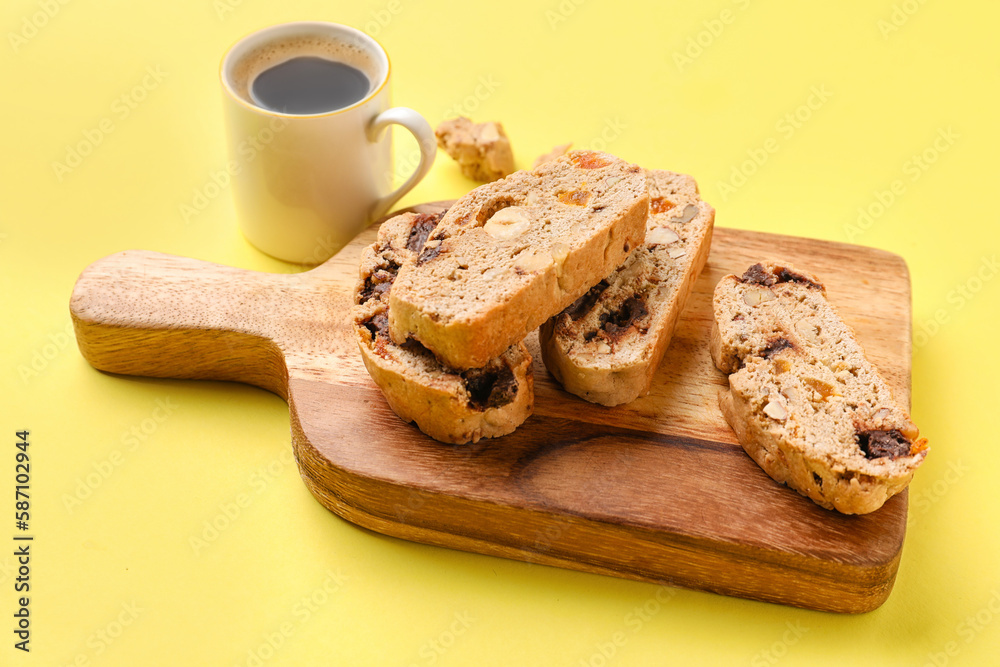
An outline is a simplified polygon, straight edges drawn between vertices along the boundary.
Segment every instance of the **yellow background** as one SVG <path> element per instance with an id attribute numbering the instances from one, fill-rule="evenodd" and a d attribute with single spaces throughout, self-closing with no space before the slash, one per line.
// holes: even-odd
<path id="1" fill-rule="evenodd" d="M 1000 246 L 996 205 L 1000 52 L 996 47 L 997 3 L 876 0 L 812 3 L 777 0 L 625 3 L 602 0 L 484 3 L 419 0 L 164 2 L 8 0 L 0 11 L 0 119 L 0 292 L 3 296 L 0 490 L 12 485 L 15 429 L 31 429 L 33 517 L 32 653 L 13 650 L 13 547 L 0 546 L 0 665 L 245 665 L 264 655 L 263 665 L 743 664 L 994 664 L 1000 652 L 1000 526 L 996 331 L 1000 285 L 988 269 Z M 601 147 L 645 166 L 690 172 L 718 211 L 718 225 L 857 242 L 901 253 L 912 271 L 916 344 L 913 359 L 913 414 L 933 448 L 911 487 L 911 523 L 894 592 L 883 607 L 865 616 L 839 616 L 595 576 L 418 545 L 363 531 L 329 514 L 306 491 L 290 458 L 287 405 L 262 390 L 230 384 L 112 377 L 90 369 L 67 334 L 69 294 L 77 274 L 90 262 L 115 251 L 139 247 L 266 271 L 299 270 L 261 255 L 241 238 L 226 191 L 187 221 L 180 212 L 225 164 L 217 67 L 221 54 L 236 38 L 268 24 L 301 19 L 330 20 L 369 30 L 386 46 L 394 63 L 394 102 L 420 110 L 434 125 L 459 105 L 478 119 L 502 119 L 522 167 L 559 142 Z M 444 155 L 403 204 L 460 196 L 472 186 Z M 104 121 L 114 127 L 76 169 L 59 175 L 52 166 Z M 197 550 L 190 542 L 244 493 L 250 501 L 223 530 Z M 119 98 L 141 85 L 148 67 L 163 77 L 125 117 Z M 0 543 L 13 544 L 12 492 L 1 491 Z M 905 190 L 861 229 L 858 208 L 876 211 L 896 180 Z M 743 164 L 764 146 L 776 147 L 762 166 Z M 397 160 L 413 152 L 413 142 L 398 133 Z M 802 110 L 814 87 L 829 97 Z M 914 172 L 914 154 L 934 162 Z"/>

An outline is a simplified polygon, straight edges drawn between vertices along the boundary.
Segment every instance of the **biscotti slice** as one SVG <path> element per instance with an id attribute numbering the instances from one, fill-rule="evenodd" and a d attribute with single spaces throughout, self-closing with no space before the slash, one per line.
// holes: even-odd
<path id="1" fill-rule="evenodd" d="M 475 124 L 466 117 L 459 117 L 442 121 L 435 130 L 438 146 L 446 151 L 458 164 L 462 172 L 466 177 L 482 182 L 490 182 L 504 177 L 515 171 L 514 158 L 510 142 L 501 124 L 497 122 L 487 122 Z"/>
<path id="2" fill-rule="evenodd" d="M 611 406 L 628 402 L 649 392 L 653 377 L 666 352 L 679 316 L 708 257 L 715 215 L 713 207 L 700 199 L 695 181 L 691 176 L 660 170 L 647 172 L 650 191 L 650 209 L 644 243 L 637 247 L 623 265 L 562 312 L 549 320 L 539 330 L 544 365 L 566 390 L 594 403 Z"/>
<path id="3" fill-rule="evenodd" d="M 443 215 L 405 213 L 382 223 L 375 243 L 363 251 L 352 311 L 352 319 L 365 366 L 395 413 L 406 422 L 414 422 L 421 431 L 439 441 L 460 444 L 509 434 L 530 415 L 533 407 L 533 380 L 530 369 L 532 356 L 520 341 L 478 368 L 460 371 L 442 366 L 430 352 L 415 341 L 408 341 L 402 346 L 395 345 L 387 335 L 389 295 L 400 267 L 415 259 L 427 236 Z"/>
<path id="4" fill-rule="evenodd" d="M 714 292 L 714 325 L 710 348 L 715 365 L 729 375 L 729 390 L 720 394 L 720 408 L 747 453 L 776 481 L 785 483 L 823 507 L 849 514 L 865 514 L 880 508 L 887 499 L 904 489 L 929 450 L 907 413 L 894 402 L 890 389 L 866 357 L 856 337 L 826 300 L 824 287 L 816 277 L 785 264 L 764 262 L 752 266 L 740 277 L 731 274 L 722 279 Z"/>
<path id="5" fill-rule="evenodd" d="M 460 369 L 480 367 L 577 299 L 621 264 L 644 237 L 648 205 L 648 192 L 645 171 L 613 156 L 591 151 L 572 152 L 533 171 L 518 171 L 504 179 L 475 189 L 457 202 L 431 234 L 416 261 L 402 266 L 390 295 L 389 330 L 393 340 L 400 344 L 413 337 L 435 353 L 446 365 Z"/>

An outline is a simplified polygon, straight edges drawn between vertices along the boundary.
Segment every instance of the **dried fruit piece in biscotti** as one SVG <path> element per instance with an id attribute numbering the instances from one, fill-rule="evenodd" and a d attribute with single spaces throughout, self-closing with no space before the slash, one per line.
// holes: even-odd
<path id="1" fill-rule="evenodd" d="M 531 171 L 519 171 L 500 181 L 479 187 L 456 202 L 425 243 L 416 262 L 403 266 L 392 290 L 389 323 L 390 336 L 399 344 L 412 337 L 434 352 L 447 365 L 459 368 L 479 367 L 558 313 L 619 266 L 643 240 L 648 207 L 648 191 L 644 170 L 605 153 L 580 150 Z"/>
<path id="2" fill-rule="evenodd" d="M 533 407 L 533 380 L 530 369 L 531 357 L 523 343 L 514 344 L 481 367 L 460 371 L 442 366 L 430 352 L 414 340 L 397 347 L 388 336 L 389 295 L 400 267 L 414 260 L 427 237 L 444 215 L 406 213 L 382 223 L 375 243 L 363 251 L 352 313 L 352 320 L 365 366 L 395 413 L 406 422 L 415 422 L 421 431 L 440 441 L 461 444 L 509 434 L 530 415 Z"/>
<path id="3" fill-rule="evenodd" d="M 713 304 L 715 321 L 710 347 L 714 363 L 729 376 L 730 390 L 720 393 L 720 408 L 746 451 L 774 480 L 785 483 L 823 507 L 849 514 L 864 514 L 880 508 L 887 499 L 904 489 L 929 450 L 906 411 L 896 404 L 888 386 L 866 357 L 852 330 L 844 323 L 826 299 L 824 286 L 816 277 L 783 263 L 764 262 L 751 266 L 742 276 L 726 275 L 716 287 Z"/>
<path id="4" fill-rule="evenodd" d="M 648 392 L 654 375 L 668 347 L 679 315 L 706 261 L 710 248 L 715 212 L 711 206 L 700 199 L 695 181 L 691 176 L 665 171 L 648 171 L 650 207 L 645 240 L 623 265 L 562 312 L 549 320 L 539 329 L 544 364 L 566 390 L 589 401 L 610 406 L 626 403 Z"/>
<path id="5" fill-rule="evenodd" d="M 510 142 L 501 124 L 496 122 L 488 122 L 476 124 L 463 116 L 441 122 L 435 131 L 439 147 L 445 150 L 458 164 L 463 174 L 471 179 L 483 182 L 491 182 L 506 176 L 515 170 L 514 159 Z"/>

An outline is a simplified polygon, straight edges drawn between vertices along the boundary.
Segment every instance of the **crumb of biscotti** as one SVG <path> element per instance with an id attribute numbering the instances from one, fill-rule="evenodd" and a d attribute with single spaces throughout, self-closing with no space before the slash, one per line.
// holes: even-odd
<path id="1" fill-rule="evenodd" d="M 502 178 L 515 171 L 514 160 L 510 142 L 500 122 L 473 123 L 469 118 L 461 117 L 442 121 L 435 130 L 438 144 L 457 162 L 463 174 L 467 177 L 480 182 L 491 182 Z"/>
<path id="2" fill-rule="evenodd" d="M 533 168 L 536 168 L 545 163 L 556 159 L 567 153 L 572 146 L 572 142 L 555 146 L 550 152 L 543 154 L 536 158 L 533 164 Z"/>

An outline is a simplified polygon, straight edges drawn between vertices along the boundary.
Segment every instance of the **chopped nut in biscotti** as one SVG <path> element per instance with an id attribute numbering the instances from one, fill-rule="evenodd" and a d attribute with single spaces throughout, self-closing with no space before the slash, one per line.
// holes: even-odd
<path id="1" fill-rule="evenodd" d="M 759 288 L 757 289 L 750 289 L 745 292 L 743 296 L 743 300 L 746 305 L 753 307 L 765 302 L 772 301 L 777 297 L 769 290 L 765 288 Z"/>
<path id="2" fill-rule="evenodd" d="M 800 401 L 801 396 L 799 391 L 796 387 L 792 386 L 793 387 L 787 387 L 780 392 L 784 395 L 789 401 L 796 402 Z"/>
<path id="3" fill-rule="evenodd" d="M 569 254 L 569 247 L 566 243 L 557 242 L 553 244 L 550 252 L 553 258 L 560 266 L 564 264 Z"/>
<path id="4" fill-rule="evenodd" d="M 380 226 L 376 242 L 363 250 L 351 314 L 357 341 L 365 366 L 393 411 L 406 423 L 415 423 L 420 430 L 438 440 L 458 444 L 511 433 L 531 413 L 533 398 L 530 354 L 522 342 L 512 345 L 483 366 L 459 374 L 439 362 L 430 350 L 411 337 L 396 345 L 389 336 L 389 304 L 391 289 L 401 265 L 413 262 L 441 216 L 406 213 L 389 219 Z M 464 260 L 457 252 L 444 255 L 459 270 Z M 438 249 L 440 239 L 430 241 Z"/>
<path id="5" fill-rule="evenodd" d="M 788 485 L 823 507 L 852 515 L 873 512 L 906 487 L 927 452 L 926 443 L 901 407 L 896 405 L 889 387 L 867 358 L 855 335 L 826 299 L 824 286 L 816 277 L 777 262 L 761 262 L 750 266 L 742 275 L 726 275 L 717 285 L 713 300 L 715 325 L 709 349 L 716 366 L 729 374 L 729 390 L 720 394 L 720 408 L 748 454 L 775 480 Z"/>
<path id="6" fill-rule="evenodd" d="M 649 213 L 644 244 L 624 248 L 631 254 L 624 264 L 561 313 L 549 320 L 539 331 L 545 365 L 566 390 L 589 401 L 609 406 L 627 403 L 648 392 L 661 361 L 666 353 L 679 315 L 707 258 L 714 219 L 714 210 L 700 199 L 695 181 L 690 176 L 661 170 L 646 171 L 650 189 Z M 604 187 L 619 187 L 623 176 L 616 174 L 603 178 Z M 689 205 L 696 211 L 695 217 L 683 224 L 677 219 Z M 589 166 L 590 160 L 580 160 L 582 166 Z M 600 181 L 588 178 L 588 185 Z"/>
<path id="7" fill-rule="evenodd" d="M 512 206 L 500 210 L 492 215 L 484 225 L 484 231 L 494 238 L 500 240 L 509 240 L 519 237 L 527 231 L 531 223 L 527 214 L 522 207 Z"/>
<path id="8" fill-rule="evenodd" d="M 804 341 L 810 343 L 817 343 L 820 341 L 819 336 L 819 329 L 818 325 L 807 319 L 802 319 L 795 323 L 795 329 Z"/>
<path id="9" fill-rule="evenodd" d="M 553 264 L 553 259 L 551 255 L 548 251 L 537 249 L 527 249 L 519 254 L 515 259 L 514 264 L 514 269 L 526 273 L 536 272 L 544 269 Z"/>
<path id="10" fill-rule="evenodd" d="M 685 223 L 689 222 L 697 215 L 698 211 L 698 207 L 692 204 L 688 204 L 684 209 L 681 214 L 677 219 L 677 222 L 681 223 Z"/>
<path id="11" fill-rule="evenodd" d="M 679 234 L 667 227 L 656 227 L 647 231 L 645 242 L 648 246 L 659 245 L 665 245 L 674 243 L 680 240 Z"/>
<path id="12" fill-rule="evenodd" d="M 456 369 L 478 367 L 580 298 L 595 284 L 622 265 L 631 252 L 643 245 L 649 206 L 648 181 L 644 170 L 605 153 L 587 151 L 571 153 L 531 171 L 519 171 L 502 180 L 476 188 L 456 203 L 428 239 L 424 251 L 439 242 L 439 256 L 405 264 L 391 290 L 390 335 L 397 343 L 414 337 L 447 364 Z M 468 263 L 468 270 L 456 271 L 454 258 L 460 256 Z M 605 185 L 612 176 L 620 179 L 612 186 Z"/>
<path id="13" fill-rule="evenodd" d="M 784 421 L 788 418 L 789 414 L 787 410 L 780 400 L 773 398 L 763 407 L 764 413 L 771 418 L 778 421 Z"/>
<path id="14" fill-rule="evenodd" d="M 443 121 L 435 130 L 439 147 L 445 150 L 458 164 L 462 172 L 466 177 L 482 182 L 495 181 L 508 175 L 515 170 L 514 159 L 509 139 L 500 123 L 490 122 L 475 124 L 467 118 L 459 117 Z"/>

